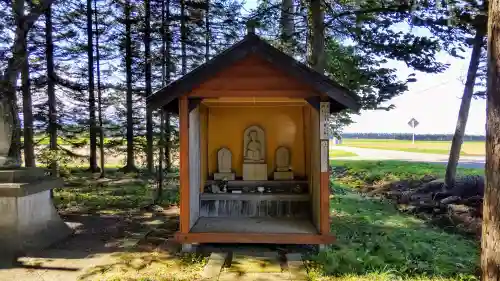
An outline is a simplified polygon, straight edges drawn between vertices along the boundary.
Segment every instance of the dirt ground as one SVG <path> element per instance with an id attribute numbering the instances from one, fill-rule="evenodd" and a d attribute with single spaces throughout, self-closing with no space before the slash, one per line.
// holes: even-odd
<path id="1" fill-rule="evenodd" d="M 147 277 L 162 276 L 163 280 L 194 280 L 201 271 L 203 264 L 203 257 L 196 255 L 185 256 L 178 253 L 178 246 L 170 240 L 177 228 L 178 222 L 178 209 L 174 207 L 158 213 L 142 211 L 94 215 L 73 213 L 61 215 L 64 219 L 74 230 L 74 234 L 63 241 L 59 242 L 44 250 L 26 253 L 11 264 L 3 264 L 0 268 L 0 280 L 46 281 L 61 280 L 67 281 L 78 280 L 135 280 L 134 277 L 140 276 Z M 175 279 L 169 279 L 168 275 L 176 275 Z"/>

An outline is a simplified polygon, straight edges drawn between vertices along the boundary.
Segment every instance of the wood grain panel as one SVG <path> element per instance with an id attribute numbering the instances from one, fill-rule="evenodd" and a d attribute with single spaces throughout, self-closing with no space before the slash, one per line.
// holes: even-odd
<path id="1" fill-rule="evenodd" d="M 297 89 L 309 91 L 310 88 L 288 77 L 284 76 L 261 76 L 257 77 L 253 77 L 249 78 L 245 77 L 230 77 L 232 78 L 224 77 L 216 78 L 203 83 L 198 89 L 209 90 L 255 90 L 259 89 L 266 90 L 292 90 Z"/>
<path id="2" fill-rule="evenodd" d="M 201 163 L 201 179 L 200 190 L 203 194 L 205 184 L 208 177 L 208 120 L 208 110 L 206 106 L 202 104 L 200 107 L 200 145 L 201 155 L 200 159 Z"/>
<path id="3" fill-rule="evenodd" d="M 320 233 L 324 235 L 330 233 L 330 207 L 329 200 L 330 195 L 329 188 L 329 172 L 322 172 L 320 176 Z"/>
<path id="4" fill-rule="evenodd" d="M 212 89 L 197 89 L 190 93 L 189 96 L 194 97 L 208 98 L 227 97 L 278 97 L 301 98 L 306 98 L 312 96 L 313 94 L 312 92 L 305 90 L 294 90 L 296 89 L 288 90 L 271 90 L 264 88 L 260 88 L 256 87 L 255 89 L 249 89 L 245 90 L 237 89 L 228 89 L 224 90 Z"/>
<path id="5" fill-rule="evenodd" d="M 187 233 L 177 232 L 174 236 L 175 240 L 180 243 L 256 243 L 279 244 L 330 244 L 335 241 L 335 237 L 331 235 L 298 234 L 287 234 L 285 235 L 277 233 L 268 233 L 264 234 L 258 233 Z"/>
<path id="6" fill-rule="evenodd" d="M 189 104 L 188 99 L 186 96 L 179 98 L 179 127 L 180 149 L 180 219 L 180 231 L 183 233 L 189 233 L 190 212 L 190 208 L 189 204 L 190 200 L 189 175 L 189 111 L 188 106 Z"/>
<path id="7" fill-rule="evenodd" d="M 189 95 L 199 97 L 218 97 L 222 96 L 259 97 L 273 96 L 278 97 L 292 97 L 303 98 L 315 95 L 320 95 L 312 87 L 289 75 L 278 69 L 270 63 L 256 56 L 250 56 L 223 70 L 210 79 L 202 83 L 193 89 Z"/>

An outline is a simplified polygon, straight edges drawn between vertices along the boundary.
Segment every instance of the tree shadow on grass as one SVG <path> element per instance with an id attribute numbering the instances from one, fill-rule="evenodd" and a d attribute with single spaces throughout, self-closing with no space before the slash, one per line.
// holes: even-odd
<path id="1" fill-rule="evenodd" d="M 205 263 L 205 259 L 201 256 L 185 254 L 178 254 L 162 251 L 142 251 L 133 249 L 127 252 L 117 253 L 113 254 L 108 263 L 88 268 L 79 278 L 79 280 L 93 280 L 98 277 L 101 280 L 197 280 Z"/>
<path id="2" fill-rule="evenodd" d="M 149 177 L 138 177 L 131 175 L 112 174 L 103 179 L 97 178 L 93 174 L 87 173 L 77 172 L 65 179 L 65 188 L 54 190 L 54 203 L 61 213 L 91 213 L 95 214 L 104 212 L 108 213 L 121 212 L 149 205 L 153 203 L 156 186 Z M 165 186 L 160 202 L 161 201 L 165 207 L 177 203 L 178 199 L 178 188 L 174 185 Z M 177 179 L 172 179 L 170 183 L 174 183 Z"/>
<path id="3" fill-rule="evenodd" d="M 337 236 L 337 242 L 312 259 L 325 275 L 365 274 L 371 272 L 390 272 L 396 276 L 421 276 L 443 278 L 450 278 L 454 280 L 473 280 L 478 273 L 479 251 L 478 242 L 456 234 L 448 233 L 439 228 L 430 226 L 420 219 L 400 213 L 391 202 L 362 196 L 349 190 L 344 190 L 343 194 L 336 194 L 331 201 L 332 215 L 331 232 Z"/>

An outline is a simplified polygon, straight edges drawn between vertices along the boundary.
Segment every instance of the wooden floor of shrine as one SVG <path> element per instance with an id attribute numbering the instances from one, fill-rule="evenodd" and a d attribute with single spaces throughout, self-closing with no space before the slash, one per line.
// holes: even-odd
<path id="1" fill-rule="evenodd" d="M 203 217 L 199 218 L 189 232 L 196 233 L 202 233 L 206 232 L 217 233 L 222 233 L 226 232 L 233 233 L 280 233 L 289 234 L 293 233 L 298 234 L 317 234 L 318 232 L 311 221 L 307 219 L 289 218 L 254 217 L 245 218 L 239 217 Z"/>

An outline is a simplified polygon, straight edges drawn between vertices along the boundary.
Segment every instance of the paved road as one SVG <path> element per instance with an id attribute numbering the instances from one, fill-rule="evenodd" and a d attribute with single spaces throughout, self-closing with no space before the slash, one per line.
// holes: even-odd
<path id="1" fill-rule="evenodd" d="M 398 160 L 418 162 L 422 162 L 437 163 L 446 165 L 448 159 L 448 155 L 438 154 L 433 154 L 409 152 L 389 150 L 372 149 L 343 146 L 331 146 L 330 150 L 342 150 L 356 153 L 359 156 L 353 157 L 339 157 L 334 159 L 351 160 Z M 465 168 L 484 168 L 485 162 L 485 156 L 460 156 L 459 166 Z"/>

